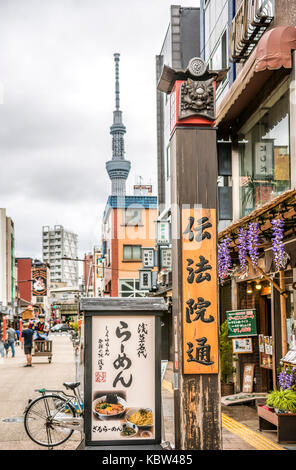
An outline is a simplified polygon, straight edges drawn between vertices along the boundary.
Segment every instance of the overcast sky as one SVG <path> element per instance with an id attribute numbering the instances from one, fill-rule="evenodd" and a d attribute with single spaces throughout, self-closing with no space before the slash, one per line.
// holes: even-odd
<path id="1" fill-rule="evenodd" d="M 0 207 L 4 207 L 15 224 L 16 256 L 41 257 L 41 238 L 42 226 L 60 224 L 78 234 L 80 255 L 99 245 L 102 215 L 111 186 L 104 163 L 111 158 L 111 137 L 109 133 L 115 101 L 114 92 L 114 71 L 113 52 L 121 53 L 120 73 L 121 108 L 127 131 L 125 138 L 126 158 L 131 161 L 132 167 L 126 190 L 130 194 L 139 174 L 146 184 L 152 182 L 155 195 L 157 191 L 155 57 L 160 51 L 168 25 L 171 1 L 165 0 L 0 0 L 0 114 Z M 199 0 L 181 1 L 175 4 L 193 7 L 199 6 Z"/>

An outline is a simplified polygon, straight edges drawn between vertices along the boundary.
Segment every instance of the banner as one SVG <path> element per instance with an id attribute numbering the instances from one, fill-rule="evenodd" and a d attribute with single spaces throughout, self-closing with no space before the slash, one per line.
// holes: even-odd
<path id="1" fill-rule="evenodd" d="M 47 294 L 47 268 L 45 267 L 33 267 L 32 270 L 32 277 L 33 281 L 32 286 L 32 295 L 35 296 L 39 297 L 46 296 Z"/>

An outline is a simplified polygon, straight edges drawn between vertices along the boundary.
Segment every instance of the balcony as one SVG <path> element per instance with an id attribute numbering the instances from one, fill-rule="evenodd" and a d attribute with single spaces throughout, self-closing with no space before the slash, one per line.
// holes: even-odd
<path id="1" fill-rule="evenodd" d="M 247 60 L 252 51 L 274 18 L 274 0 L 242 0 L 241 4 L 232 22 L 230 33 L 230 60 L 237 63 Z"/>

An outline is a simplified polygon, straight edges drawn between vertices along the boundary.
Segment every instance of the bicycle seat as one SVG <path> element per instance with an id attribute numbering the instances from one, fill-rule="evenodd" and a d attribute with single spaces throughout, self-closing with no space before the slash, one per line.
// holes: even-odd
<path id="1" fill-rule="evenodd" d="M 69 389 L 73 390 L 79 386 L 80 384 L 80 382 L 66 382 L 62 384 L 67 388 L 65 389 Z"/>

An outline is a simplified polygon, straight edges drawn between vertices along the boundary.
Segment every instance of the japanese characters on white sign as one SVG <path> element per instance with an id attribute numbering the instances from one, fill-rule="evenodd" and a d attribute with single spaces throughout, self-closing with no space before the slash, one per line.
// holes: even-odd
<path id="1" fill-rule="evenodd" d="M 91 435 L 93 441 L 120 441 L 128 438 L 132 441 L 141 440 L 155 440 L 155 317 L 151 315 L 137 315 L 115 316 L 107 315 L 92 318 L 92 406 Z"/>

